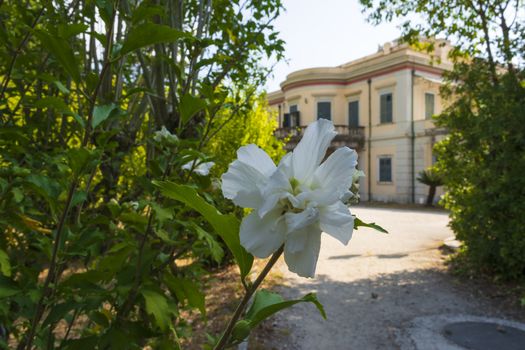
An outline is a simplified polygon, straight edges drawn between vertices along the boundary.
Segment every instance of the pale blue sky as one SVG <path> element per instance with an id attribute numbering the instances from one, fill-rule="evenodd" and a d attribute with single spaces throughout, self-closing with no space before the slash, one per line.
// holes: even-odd
<path id="1" fill-rule="evenodd" d="M 377 26 L 368 23 L 357 0 L 283 0 L 286 10 L 275 22 L 275 29 L 281 32 L 281 37 L 285 42 L 285 56 L 290 62 L 279 62 L 265 86 L 268 92 L 279 90 L 279 84 L 285 79 L 287 74 L 300 69 L 323 66 L 335 66 L 376 52 L 378 46 L 388 41 L 394 40 L 400 36 L 400 31 L 395 24 L 388 23 Z"/>

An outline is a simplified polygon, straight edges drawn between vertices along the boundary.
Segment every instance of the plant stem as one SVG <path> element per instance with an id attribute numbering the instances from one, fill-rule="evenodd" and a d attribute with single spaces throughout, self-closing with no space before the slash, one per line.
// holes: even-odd
<path id="1" fill-rule="evenodd" d="M 265 278 L 279 258 L 282 254 L 284 249 L 284 245 L 282 245 L 272 256 L 266 265 L 257 278 L 248 290 L 241 301 L 238 305 L 234 313 L 218 343 L 213 350 L 223 350 L 228 344 L 229 339 L 232 331 L 237 321 L 238 321 L 246 307 L 251 297 Z"/>

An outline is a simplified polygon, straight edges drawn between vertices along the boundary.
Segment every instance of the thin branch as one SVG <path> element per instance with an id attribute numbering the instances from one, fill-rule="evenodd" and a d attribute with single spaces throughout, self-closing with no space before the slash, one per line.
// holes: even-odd
<path id="1" fill-rule="evenodd" d="M 238 305 L 235 311 L 219 341 L 213 350 L 221 350 L 225 349 L 228 344 L 231 334 L 236 323 L 239 319 L 244 311 L 250 299 L 269 272 L 274 265 L 282 254 L 284 249 L 284 245 L 282 245 L 272 256 L 253 284 L 249 287 L 240 303 Z"/>
<path id="2" fill-rule="evenodd" d="M 45 9 L 45 6 L 43 6 L 37 15 L 30 27 L 31 29 L 26 34 L 23 39 L 19 44 L 13 55 L 13 56 L 9 64 L 7 72 L 6 71 L 5 76 L 0 92 L 0 100 L 3 100 L 5 92 L 11 79 L 11 75 L 16 61 L 19 55 L 25 46 L 32 33 L 34 29 L 38 23 Z"/>

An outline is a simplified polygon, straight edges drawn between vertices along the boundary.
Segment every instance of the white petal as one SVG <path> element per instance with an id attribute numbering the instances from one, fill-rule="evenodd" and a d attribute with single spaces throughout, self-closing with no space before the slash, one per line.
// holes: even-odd
<path id="1" fill-rule="evenodd" d="M 347 245 L 352 236 L 354 222 L 354 218 L 351 214 L 347 206 L 341 202 L 338 202 L 330 206 L 320 208 L 320 218 L 319 216 L 321 230 L 337 239 L 345 245 Z"/>
<path id="2" fill-rule="evenodd" d="M 265 186 L 269 179 L 253 167 L 237 160 L 230 164 L 228 171 L 222 175 L 222 189 L 224 197 L 232 200 L 237 205 L 246 208 L 258 208 L 262 203 L 261 189 Z"/>
<path id="3" fill-rule="evenodd" d="M 276 167 L 274 163 L 267 153 L 260 148 L 254 144 L 249 144 L 238 149 L 237 154 L 238 160 L 256 169 L 265 176 L 269 176 L 275 171 Z"/>
<path id="4" fill-rule="evenodd" d="M 242 246 L 250 253 L 260 258 L 266 258 L 274 252 L 284 243 L 285 231 L 284 218 L 280 214 L 280 210 L 274 210 L 262 218 L 260 218 L 256 211 L 254 211 L 242 220 L 240 231 L 240 241 Z"/>
<path id="5" fill-rule="evenodd" d="M 214 162 L 205 162 L 207 163 L 202 163 L 197 166 L 194 170 L 194 172 L 202 176 L 204 176 L 208 175 L 210 170 L 215 164 Z"/>
<path id="6" fill-rule="evenodd" d="M 291 251 L 289 248 L 288 239 L 286 242 L 284 252 L 285 261 L 288 266 L 290 271 L 294 272 L 303 277 L 314 277 L 321 244 L 321 231 L 317 225 L 312 225 L 302 229 L 300 233 L 306 237 L 303 249 L 299 251 Z"/>
<path id="7" fill-rule="evenodd" d="M 292 162 L 293 176 L 302 183 L 309 178 L 325 156 L 327 150 L 330 145 L 331 141 L 336 135 L 332 122 L 324 119 L 321 119 L 308 126 L 301 140 L 294 150 L 292 157 Z"/>
<path id="8" fill-rule="evenodd" d="M 314 207 L 308 207 L 301 212 L 297 213 L 293 213 L 289 212 L 284 215 L 286 220 L 287 232 L 295 231 L 311 225 L 319 219 L 319 210 Z"/>
<path id="9" fill-rule="evenodd" d="M 286 176 L 289 179 L 293 177 L 292 162 L 292 157 L 293 153 L 288 153 L 282 157 L 279 163 L 278 167 Z"/>
<path id="10" fill-rule="evenodd" d="M 352 184 L 353 180 L 353 175 L 356 171 L 357 159 L 357 153 L 353 150 L 347 147 L 343 147 L 338 149 L 333 153 L 315 170 L 311 185 L 312 187 L 322 189 L 327 192 L 337 193 L 337 197 L 338 199 L 348 191 Z"/>
<path id="11" fill-rule="evenodd" d="M 291 191 L 291 186 L 289 181 L 285 174 L 278 168 L 271 176 L 267 184 L 262 191 L 262 195 L 264 199 L 262 205 L 259 209 L 259 215 L 262 217 L 268 212 L 273 209 L 280 199 L 285 198 L 287 194 Z"/>
<path id="12" fill-rule="evenodd" d="M 324 206 L 332 204 L 339 200 L 340 195 L 335 191 L 328 191 L 323 188 L 317 189 L 312 191 L 308 191 L 300 193 L 297 197 L 297 201 L 300 203 L 314 203 Z"/>

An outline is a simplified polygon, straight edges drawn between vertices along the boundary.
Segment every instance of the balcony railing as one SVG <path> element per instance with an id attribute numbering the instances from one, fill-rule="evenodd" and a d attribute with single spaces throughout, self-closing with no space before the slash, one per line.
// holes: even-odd
<path id="1" fill-rule="evenodd" d="M 351 127 L 347 125 L 335 125 L 335 129 L 337 133 L 336 137 L 333 139 L 331 147 L 338 148 L 338 147 L 347 146 L 354 149 L 359 150 L 363 148 L 365 139 L 364 127 Z M 286 147 L 287 150 L 293 150 L 302 137 L 307 126 L 299 126 L 297 127 L 286 127 L 280 128 L 275 131 L 275 136 L 282 139 L 288 139 Z"/>

